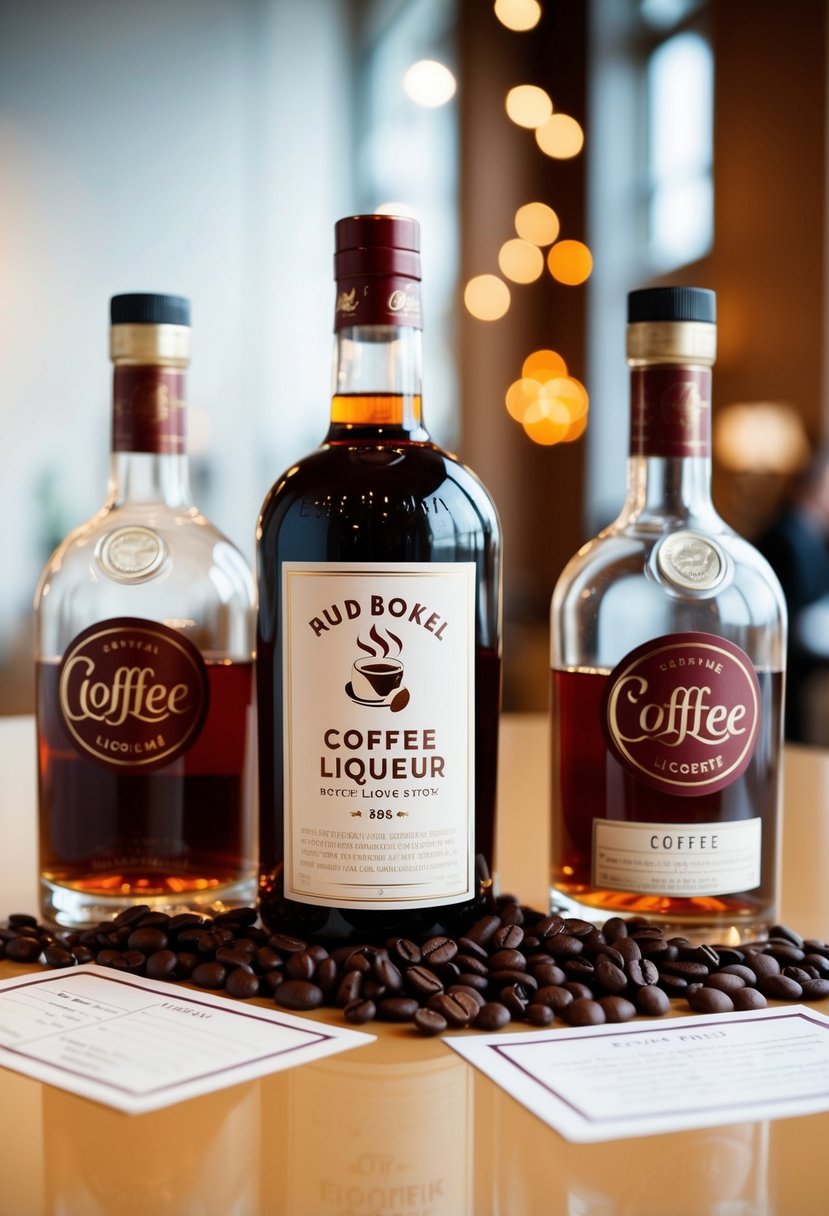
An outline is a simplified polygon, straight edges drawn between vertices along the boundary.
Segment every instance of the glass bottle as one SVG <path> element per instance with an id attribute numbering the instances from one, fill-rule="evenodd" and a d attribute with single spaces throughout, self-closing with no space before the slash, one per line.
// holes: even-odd
<path id="1" fill-rule="evenodd" d="M 191 504 L 186 449 L 185 375 L 190 353 L 190 302 L 174 295 L 128 294 L 112 298 L 110 341 L 114 375 L 111 473 L 107 501 L 96 515 L 69 534 L 47 563 L 35 595 L 40 879 L 43 917 L 65 925 L 88 925 L 137 902 L 165 911 L 210 910 L 254 902 L 256 897 L 253 684 L 254 585 L 243 555 Z"/>
<path id="2" fill-rule="evenodd" d="M 780 820 L 782 715 L 786 618 L 780 585 L 764 558 L 717 515 L 710 496 L 711 369 L 716 355 L 715 296 L 704 289 L 665 287 L 630 293 L 626 350 L 631 371 L 631 423 L 627 497 L 619 517 L 571 559 L 556 585 L 551 606 L 552 728 L 552 902 L 569 913 L 600 921 L 608 915 L 644 915 L 664 924 L 733 941 L 762 932 L 775 918 Z"/>
<path id="3" fill-rule="evenodd" d="M 419 225 L 410 218 L 373 215 L 345 218 L 337 223 L 334 387 L 329 430 L 321 447 L 284 472 L 264 501 L 258 529 L 259 606 L 257 648 L 260 757 L 261 913 L 269 927 L 311 939 L 376 940 L 461 925 L 478 911 L 491 878 L 500 679 L 500 546 L 497 514 L 489 495 L 468 468 L 431 441 L 422 421 Z"/>

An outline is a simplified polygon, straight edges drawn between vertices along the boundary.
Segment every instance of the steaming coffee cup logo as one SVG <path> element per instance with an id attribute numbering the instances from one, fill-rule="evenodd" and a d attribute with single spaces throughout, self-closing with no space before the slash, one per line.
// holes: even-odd
<path id="1" fill-rule="evenodd" d="M 358 639 L 357 646 L 366 653 L 355 659 L 352 666 L 350 681 L 346 684 L 345 691 L 354 702 L 362 705 L 389 707 L 394 713 L 404 708 L 410 698 L 408 690 L 402 686 L 404 666 L 400 659 L 390 653 L 394 644 L 398 652 L 402 649 L 402 642 L 394 634 L 388 633 L 391 643 L 380 635 L 374 625 L 369 633 L 370 643 Z"/>

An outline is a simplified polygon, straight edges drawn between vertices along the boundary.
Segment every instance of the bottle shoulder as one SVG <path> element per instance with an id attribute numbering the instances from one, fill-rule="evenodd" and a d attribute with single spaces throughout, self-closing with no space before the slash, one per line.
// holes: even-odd
<path id="1" fill-rule="evenodd" d="M 703 530 L 685 525 L 652 531 L 612 525 L 580 549 L 563 570 L 555 587 L 551 607 L 551 645 L 554 664 L 612 667 L 629 651 L 652 638 L 680 632 L 707 632 L 733 639 L 757 662 L 772 668 L 782 668 L 787 623 L 785 601 L 775 573 L 757 549 L 722 522 L 720 527 Z"/>
<path id="2" fill-rule="evenodd" d="M 145 504 L 105 508 L 71 531 L 47 561 L 35 590 L 34 605 L 39 654 L 59 655 L 78 632 L 102 620 L 128 616 L 169 622 L 191 634 L 199 649 L 250 658 L 251 623 L 255 605 L 255 590 L 251 568 L 238 548 L 207 519 L 192 507 L 170 507 L 164 504 Z"/>
<path id="3" fill-rule="evenodd" d="M 455 456 L 429 441 L 407 442 L 391 441 L 383 442 L 326 443 L 287 469 L 267 492 L 260 515 L 260 532 L 267 531 L 278 520 L 293 517 L 340 519 L 371 518 L 376 521 L 427 516 L 455 515 L 461 525 L 495 532 L 499 530 L 498 512 L 490 495 L 477 475 Z"/>

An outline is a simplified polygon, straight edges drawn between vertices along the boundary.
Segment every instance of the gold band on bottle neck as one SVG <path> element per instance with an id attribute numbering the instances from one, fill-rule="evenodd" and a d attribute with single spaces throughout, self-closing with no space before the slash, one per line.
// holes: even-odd
<path id="1" fill-rule="evenodd" d="M 131 364 L 138 365 L 153 364 L 172 367 L 187 367 L 190 360 L 191 328 L 182 325 L 137 323 L 112 325 L 110 329 L 110 356 L 113 362 L 120 365 Z"/>
<path id="2" fill-rule="evenodd" d="M 634 364 L 672 362 L 699 364 L 712 366 L 716 359 L 717 326 L 709 323 L 680 321 L 681 322 L 649 321 L 628 324 L 626 332 L 627 361 Z"/>

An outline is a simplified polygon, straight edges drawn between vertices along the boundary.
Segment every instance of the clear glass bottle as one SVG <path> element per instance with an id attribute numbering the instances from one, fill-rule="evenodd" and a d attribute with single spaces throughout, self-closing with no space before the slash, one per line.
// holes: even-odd
<path id="1" fill-rule="evenodd" d="M 695 288 L 654 288 L 630 293 L 626 350 L 631 371 L 631 425 L 627 497 L 619 517 L 578 552 L 560 575 L 551 604 L 552 730 L 552 904 L 591 920 L 634 913 L 723 941 L 759 934 L 775 919 L 780 821 L 782 719 L 786 618 L 780 585 L 764 558 L 719 517 L 710 498 L 711 369 L 716 355 L 715 294 Z"/>
<path id="2" fill-rule="evenodd" d="M 322 446 L 286 471 L 271 490 L 262 507 L 258 536 L 259 615 L 257 649 L 260 761 L 261 914 L 269 926 L 308 938 L 381 940 L 394 934 L 409 936 L 463 923 L 478 911 L 491 878 L 500 679 L 500 540 L 496 510 L 480 482 L 463 464 L 431 442 L 421 417 L 420 276 L 419 225 L 412 219 L 379 215 L 350 217 L 337 223 L 334 387 L 330 427 Z"/>
<path id="3" fill-rule="evenodd" d="M 190 307 L 181 297 L 133 293 L 112 298 L 110 342 L 114 373 L 111 477 L 104 508 L 65 539 L 47 563 L 35 595 L 39 809 L 40 880 L 43 918 L 65 925 L 87 925 L 136 902 L 166 911 L 218 909 L 255 902 L 257 873 L 253 787 L 255 773 L 253 691 L 254 585 L 243 555 L 191 504 L 186 449 L 185 375 L 190 355 Z"/>

